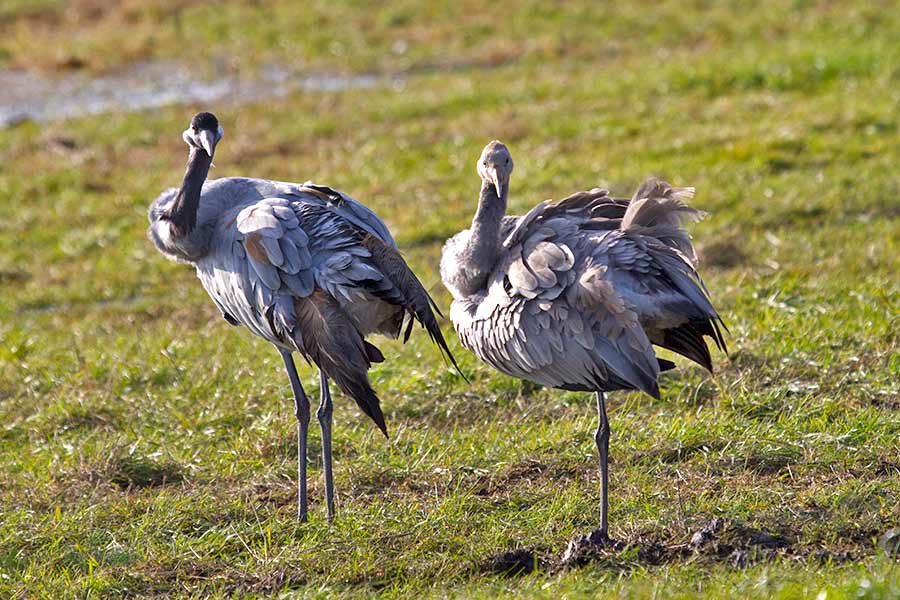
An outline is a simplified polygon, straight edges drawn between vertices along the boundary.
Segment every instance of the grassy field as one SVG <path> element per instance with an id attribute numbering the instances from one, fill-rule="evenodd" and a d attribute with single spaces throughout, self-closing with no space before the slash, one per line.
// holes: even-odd
<path id="1" fill-rule="evenodd" d="M 319 71 L 405 73 L 403 86 L 303 95 L 251 105 L 186 106 L 16 127 L 0 135 L 0 597 L 230 596 L 561 597 L 893 598 L 900 595 L 900 567 L 885 534 L 900 525 L 900 215 L 900 6 L 895 2 L 642 2 L 599 5 L 517 0 L 478 10 L 475 2 L 415 3 L 316 2 L 301 11 L 294 2 L 97 1 L 13 0 L 0 5 L 0 66 L 100 72 L 142 59 L 195 57 L 198 70 L 219 59 L 239 70 L 276 61 Z M 405 255 L 443 308 L 450 302 L 436 271 L 442 242 L 470 221 L 479 188 L 474 162 L 486 141 L 499 137 L 515 157 L 511 209 L 522 213 L 537 201 L 600 185 L 626 196 L 650 173 L 699 189 L 693 204 L 711 214 L 693 230 L 707 284 L 730 329 L 731 358 L 718 354 L 715 377 L 687 364 L 663 378 L 663 400 L 619 392 L 611 399 L 611 533 L 629 545 L 566 567 L 560 560 L 569 539 L 597 525 L 599 492 L 594 443 L 595 409 L 588 395 L 544 390 L 498 375 L 451 342 L 472 385 L 453 375 L 419 329 L 408 345 L 378 341 L 389 361 L 372 370 L 392 435 L 386 441 L 346 397 L 336 396 L 335 467 L 339 517 L 332 527 L 325 522 L 317 429 L 312 437 L 312 522 L 295 523 L 295 419 L 278 353 L 243 330 L 226 326 L 190 269 L 164 260 L 145 237 L 147 205 L 160 190 L 179 183 L 187 153 L 179 134 L 199 107 L 215 110 L 226 129 L 212 176 L 242 175 L 326 183 L 362 199 L 388 221 Z M 711 540 L 692 548 L 691 535 L 716 520 Z M 302 369 L 307 390 L 317 397 L 315 372 Z"/>

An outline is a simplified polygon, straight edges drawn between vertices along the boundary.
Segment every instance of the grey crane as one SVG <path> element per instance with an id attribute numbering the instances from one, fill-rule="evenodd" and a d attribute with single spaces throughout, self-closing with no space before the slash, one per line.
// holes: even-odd
<path id="1" fill-rule="evenodd" d="M 711 370 L 713 364 L 704 337 L 710 337 L 724 352 L 723 322 L 713 307 L 696 268 L 696 256 L 682 221 L 703 216 L 683 201 L 693 195 L 693 188 L 676 188 L 654 178 L 645 182 L 630 200 L 612 198 L 606 190 L 598 189 L 577 193 L 556 203 L 542 202 L 522 217 L 505 216 L 513 162 L 506 145 L 494 140 L 485 147 L 476 166 L 482 182 L 478 205 L 471 227 L 449 239 L 442 250 L 441 278 L 453 297 L 450 316 L 462 345 L 483 361 L 506 374 L 553 388 L 595 392 L 599 421 L 595 436 L 600 462 L 601 526 L 582 540 L 592 544 L 609 544 L 608 509 L 608 455 L 610 428 L 606 412 L 606 391 L 639 389 L 659 399 L 658 374 L 676 365 L 655 355 L 652 345 L 667 348 Z"/>
<path id="2" fill-rule="evenodd" d="M 401 256 L 387 227 L 371 210 L 343 193 L 312 183 L 299 184 L 259 179 L 231 177 L 207 181 L 208 172 L 223 131 L 214 114 L 203 112 L 194 116 L 182 137 L 189 147 L 189 159 L 181 188 L 164 191 L 150 206 L 148 235 L 165 257 L 193 265 L 204 288 L 229 325 L 242 325 L 275 346 L 281 354 L 294 394 L 298 441 L 298 517 L 302 522 L 308 518 L 306 468 L 310 406 L 291 356 L 296 351 L 319 368 L 321 396 L 317 416 L 321 426 L 328 520 L 334 517 L 334 493 L 332 471 L 332 404 L 328 381 L 334 381 L 387 436 L 387 431 L 379 400 L 366 375 L 371 364 L 385 360 L 379 349 L 364 338 L 373 333 L 408 339 L 414 321 L 418 321 L 451 362 L 456 365 L 435 318 L 436 305 Z"/>

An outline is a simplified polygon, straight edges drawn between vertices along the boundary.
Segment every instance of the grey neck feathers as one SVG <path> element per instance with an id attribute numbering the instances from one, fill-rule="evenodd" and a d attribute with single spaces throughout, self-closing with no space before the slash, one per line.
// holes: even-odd
<path id="1" fill-rule="evenodd" d="M 207 177 L 212 160 L 204 150 L 191 146 L 188 163 L 182 185 L 170 209 L 168 217 L 179 236 L 186 236 L 195 228 L 197 221 L 197 213 L 199 206 L 202 187 Z"/>
<path id="2" fill-rule="evenodd" d="M 481 190 L 478 208 L 472 221 L 471 232 L 467 250 L 470 258 L 477 270 L 487 273 L 492 269 L 500 253 L 500 226 L 506 211 L 508 186 L 503 184 L 499 198 L 493 185 L 484 181 Z"/>

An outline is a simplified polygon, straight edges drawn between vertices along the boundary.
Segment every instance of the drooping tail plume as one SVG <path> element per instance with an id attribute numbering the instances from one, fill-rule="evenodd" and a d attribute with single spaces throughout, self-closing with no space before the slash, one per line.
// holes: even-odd
<path id="1" fill-rule="evenodd" d="M 295 299 L 295 307 L 298 325 L 293 334 L 299 351 L 314 363 L 345 393 L 354 399 L 362 411 L 373 420 L 386 437 L 387 430 L 379 399 L 370 384 L 367 373 L 372 362 L 384 360 L 377 348 L 365 341 L 353 325 L 349 317 L 336 301 L 321 290 L 317 290 L 311 296 Z"/>
<path id="2" fill-rule="evenodd" d="M 687 221 L 700 221 L 706 214 L 687 205 L 685 201 L 693 197 L 694 187 L 677 188 L 661 180 L 651 178 L 644 182 L 635 193 L 625 213 L 621 226 L 622 231 L 653 237 L 682 253 L 695 267 L 697 260 L 690 236 L 684 226 Z"/>
<path id="3" fill-rule="evenodd" d="M 727 352 L 722 329 L 728 330 L 709 300 L 708 293 L 697 270 L 697 257 L 685 226 L 687 221 L 699 221 L 706 214 L 687 205 L 686 201 L 694 195 L 694 187 L 676 188 L 664 181 L 651 178 L 641 185 L 627 208 L 620 227 L 622 231 L 657 241 L 663 245 L 649 245 L 648 249 L 672 283 L 690 302 L 690 308 L 685 314 L 689 321 L 679 326 L 664 331 L 662 339 L 652 341 L 689 359 L 712 371 L 712 360 L 704 336 L 710 337 L 721 351 Z"/>

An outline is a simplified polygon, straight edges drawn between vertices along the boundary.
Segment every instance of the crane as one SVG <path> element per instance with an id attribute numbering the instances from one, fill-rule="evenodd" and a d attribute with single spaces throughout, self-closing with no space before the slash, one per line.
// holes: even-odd
<path id="1" fill-rule="evenodd" d="M 655 355 L 653 345 L 672 350 L 712 371 L 712 359 L 705 340 L 708 336 L 724 352 L 723 323 L 713 306 L 696 269 L 697 259 L 683 221 L 699 219 L 703 214 L 684 203 L 693 195 L 693 188 L 677 188 L 656 179 L 647 180 L 629 200 L 612 198 L 606 190 L 597 188 L 572 195 L 558 202 L 541 202 L 522 217 L 506 215 L 513 161 L 507 146 L 496 140 L 485 146 L 476 166 L 482 182 L 478 204 L 471 226 L 449 239 L 443 249 L 440 268 L 443 283 L 453 296 L 450 317 L 462 345 L 484 362 L 505 374 L 554 388 L 595 393 L 599 424 L 594 436 L 599 456 L 601 502 L 599 527 L 584 539 L 599 545 L 610 543 L 608 519 L 608 461 L 610 426 L 606 411 L 606 393 L 615 390 L 640 390 L 659 399 L 658 375 L 676 365 Z"/>
<path id="2" fill-rule="evenodd" d="M 316 414 L 321 427 L 328 521 L 334 518 L 334 492 L 332 466 L 332 402 L 328 382 L 333 381 L 388 436 L 380 401 L 366 374 L 372 364 L 384 361 L 384 355 L 365 337 L 376 333 L 408 340 L 414 321 L 418 321 L 455 367 L 455 361 L 443 337 L 434 313 L 441 313 L 400 254 L 387 226 L 367 207 L 343 193 L 309 182 L 302 184 L 238 177 L 229 177 L 206 181 L 215 150 L 224 133 L 215 115 L 204 111 L 194 116 L 182 136 L 189 147 L 189 157 L 182 187 L 163 192 L 150 206 L 148 235 L 160 252 L 170 259 L 193 265 L 202 285 L 229 325 L 242 325 L 276 347 L 282 358 L 293 391 L 298 439 L 298 520 L 308 520 L 307 483 L 307 439 L 311 409 L 292 358 L 295 351 L 319 368 L 321 401 Z"/>

